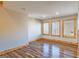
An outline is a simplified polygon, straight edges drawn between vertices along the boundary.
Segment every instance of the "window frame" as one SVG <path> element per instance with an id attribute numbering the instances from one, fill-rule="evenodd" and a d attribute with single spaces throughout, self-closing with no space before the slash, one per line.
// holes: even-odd
<path id="1" fill-rule="evenodd" d="M 61 36 L 61 20 L 52 20 L 51 25 L 51 36 Z M 55 22 L 59 22 L 59 34 L 53 34 L 52 31 L 52 23 L 54 23 Z"/>
<path id="2" fill-rule="evenodd" d="M 53 36 L 66 38 L 72 38 L 76 39 L 77 37 L 77 29 L 76 31 L 77 27 L 77 23 L 76 25 L 77 21 L 77 15 L 69 15 L 71 16 L 67 16 L 60 18 L 53 18 L 49 20 L 48 19 L 43 21 L 41 21 L 41 33 L 42 35 Z M 65 36 L 64 33 L 64 21 L 68 21 L 69 20 L 74 20 L 74 36 Z M 60 25 L 59 30 L 59 35 L 56 35 L 52 34 L 52 22 L 59 22 L 59 27 Z M 46 34 L 44 33 L 44 29 L 43 25 L 44 23 L 48 23 L 49 28 L 48 26 L 49 30 L 48 28 L 48 34 Z M 66 20 L 66 18 L 67 18 L 67 19 Z M 74 19 L 71 19 L 72 18 Z M 53 20 L 54 19 L 56 20 Z"/>
<path id="3" fill-rule="evenodd" d="M 42 34 L 45 35 L 50 35 L 50 28 L 49 23 L 51 22 L 46 21 L 48 22 L 42 22 L 42 27 L 41 25 L 42 29 L 40 30 L 42 30 Z M 44 33 L 44 23 L 48 23 L 48 34 Z"/>
<path id="4" fill-rule="evenodd" d="M 77 17 L 75 15 L 73 19 L 66 19 L 62 20 L 62 37 L 67 38 L 76 38 L 76 27 L 77 29 L 76 25 Z M 64 22 L 67 21 L 71 21 L 69 20 L 74 20 L 74 35 L 72 36 L 65 36 L 64 33 Z M 72 18 L 71 16 L 70 18 Z"/>

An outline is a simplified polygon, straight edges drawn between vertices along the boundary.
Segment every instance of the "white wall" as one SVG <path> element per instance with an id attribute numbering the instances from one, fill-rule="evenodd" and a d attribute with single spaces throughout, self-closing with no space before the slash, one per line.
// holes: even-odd
<path id="1" fill-rule="evenodd" d="M 78 50 L 79 48 L 79 7 L 78 8 L 78 15 L 77 26 L 77 36 L 78 46 Z M 79 59 L 79 49 L 77 52 L 78 55 L 77 56 Z M 79 2 L 78 5 L 79 6 Z"/>
<path id="2" fill-rule="evenodd" d="M 49 40 L 54 40 L 52 39 L 57 40 L 61 40 L 69 42 L 77 42 L 77 39 L 69 38 L 65 38 L 61 37 L 49 36 L 43 35 L 40 37 L 51 39 Z"/>
<path id="3" fill-rule="evenodd" d="M 26 30 L 27 25 L 24 25 L 28 23 L 25 23 L 26 19 L 26 16 L 23 14 L 19 12 L 13 11 L 9 9 L 4 8 L 0 8 L 0 51 L 5 50 L 7 49 L 16 47 L 23 44 L 26 44 L 28 42 L 27 38 L 28 40 L 27 30 L 27 28 Z M 26 27 L 25 28 L 25 26 L 26 26 Z"/>
<path id="4" fill-rule="evenodd" d="M 21 45 L 28 43 L 30 41 L 34 40 L 39 37 L 41 33 L 40 28 L 40 23 L 41 25 L 40 21 L 27 17 L 27 15 L 21 12 L 15 11 L 10 9 L 4 8 L 0 8 L 0 51 L 6 50 L 10 48 L 14 48 Z"/>
<path id="5" fill-rule="evenodd" d="M 38 20 L 32 18 L 28 18 L 28 40 L 31 41 L 32 41 L 38 38 L 39 36 L 40 38 L 41 32 L 41 22 Z"/>
<path id="6" fill-rule="evenodd" d="M 79 12 L 78 10 L 78 15 L 77 26 L 77 31 L 79 32 Z M 79 37 L 78 35 L 77 41 L 79 42 Z M 77 34 L 79 35 L 79 33 Z"/>

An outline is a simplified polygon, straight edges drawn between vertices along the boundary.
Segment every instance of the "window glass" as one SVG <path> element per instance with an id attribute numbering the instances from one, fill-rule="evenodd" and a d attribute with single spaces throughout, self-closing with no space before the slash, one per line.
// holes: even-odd
<path id="1" fill-rule="evenodd" d="M 47 23 L 43 23 L 43 32 L 44 34 L 48 34 L 49 32 L 49 24 Z"/>
<path id="2" fill-rule="evenodd" d="M 59 31 L 59 22 L 52 22 L 52 35 L 59 35 L 60 34 Z"/>
<path id="3" fill-rule="evenodd" d="M 74 36 L 74 20 L 67 20 L 69 21 L 64 21 L 64 35 L 67 36 Z"/>

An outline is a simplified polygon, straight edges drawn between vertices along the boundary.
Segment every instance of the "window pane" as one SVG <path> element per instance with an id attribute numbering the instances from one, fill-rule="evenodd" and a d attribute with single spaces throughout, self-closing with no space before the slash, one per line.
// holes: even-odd
<path id="1" fill-rule="evenodd" d="M 48 34 L 49 32 L 49 28 L 48 23 L 44 23 L 43 25 L 44 29 L 43 32 L 44 34 Z"/>
<path id="2" fill-rule="evenodd" d="M 74 36 L 74 20 L 67 20 L 69 21 L 65 21 L 64 24 L 64 35 L 67 36 Z"/>
<path id="3" fill-rule="evenodd" d="M 53 22 L 52 25 L 52 34 L 55 35 L 59 35 L 59 22 Z"/>

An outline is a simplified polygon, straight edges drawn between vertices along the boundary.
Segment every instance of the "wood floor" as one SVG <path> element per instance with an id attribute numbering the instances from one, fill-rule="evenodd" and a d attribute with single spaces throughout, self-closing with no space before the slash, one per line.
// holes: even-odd
<path id="1" fill-rule="evenodd" d="M 77 46 L 73 45 L 70 45 L 58 43 L 52 43 L 44 41 L 33 41 L 35 42 L 30 42 L 28 46 L 24 46 L 21 48 L 11 51 L 1 55 L 2 56 L 5 58 L 5 57 L 8 58 L 76 58 L 77 56 Z"/>

